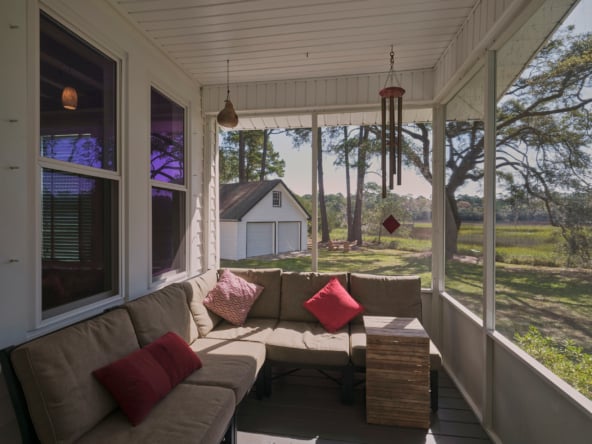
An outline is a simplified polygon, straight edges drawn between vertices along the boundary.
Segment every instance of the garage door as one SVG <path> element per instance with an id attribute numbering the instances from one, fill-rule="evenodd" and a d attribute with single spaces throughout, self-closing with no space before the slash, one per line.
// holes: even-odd
<path id="1" fill-rule="evenodd" d="M 279 222 L 278 227 L 278 249 L 279 253 L 295 251 L 300 251 L 300 222 Z"/>
<path id="2" fill-rule="evenodd" d="M 269 223 L 249 222 L 247 225 L 247 257 L 259 256 L 262 255 L 273 254 L 274 252 L 273 246 L 274 242 L 274 223 Z"/>

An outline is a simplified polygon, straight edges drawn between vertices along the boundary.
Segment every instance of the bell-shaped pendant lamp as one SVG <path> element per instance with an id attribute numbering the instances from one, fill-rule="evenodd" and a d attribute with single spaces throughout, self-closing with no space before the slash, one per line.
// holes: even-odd
<path id="1" fill-rule="evenodd" d="M 61 98 L 63 107 L 68 110 L 76 110 L 78 103 L 78 97 L 76 89 L 67 85 L 62 92 Z"/>
<path id="2" fill-rule="evenodd" d="M 217 116 L 217 120 L 218 124 L 224 127 L 229 128 L 235 128 L 238 124 L 238 116 L 236 113 L 233 105 L 229 98 L 229 60 L 227 60 L 227 95 L 224 108 L 219 112 Z"/>

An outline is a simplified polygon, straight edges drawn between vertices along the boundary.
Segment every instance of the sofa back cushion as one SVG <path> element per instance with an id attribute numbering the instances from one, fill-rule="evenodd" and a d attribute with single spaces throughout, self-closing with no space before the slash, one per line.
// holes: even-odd
<path id="1" fill-rule="evenodd" d="M 421 321 L 421 284 L 419 276 L 389 276 L 351 273 L 349 278 L 350 288 L 350 293 L 365 309 L 363 315 L 409 317 L 417 318 Z M 362 314 L 352 322 L 363 323 Z"/>
<path id="2" fill-rule="evenodd" d="M 219 316 L 208 309 L 204 306 L 203 301 L 210 291 L 216 286 L 217 280 L 217 273 L 215 269 L 211 269 L 200 275 L 183 282 L 183 285 L 188 298 L 193 318 L 197 326 L 198 332 L 200 337 L 204 337 L 222 320 Z"/>
<path id="3" fill-rule="evenodd" d="M 139 345 L 129 316 L 126 310 L 116 309 L 100 316 L 37 339 L 17 347 L 11 354 L 12 363 L 23 389 L 34 426 L 40 441 L 46 443 L 55 442 L 68 443 L 73 442 L 90 430 L 118 406 L 111 396 L 91 374 L 94 370 L 121 358 L 138 349 Z"/>
<path id="4" fill-rule="evenodd" d="M 282 270 L 278 268 L 262 269 L 249 269 L 231 268 L 230 271 L 234 274 L 244 279 L 248 282 L 262 286 L 263 290 L 251 308 L 248 315 L 249 318 L 269 318 L 278 319 L 280 310 L 280 298 Z"/>
<path id="5" fill-rule="evenodd" d="M 136 332 L 140 345 L 144 346 L 159 338 L 168 332 L 174 332 L 190 344 L 198 338 L 197 328 L 190 310 L 183 284 L 175 283 L 126 304 Z"/>
<path id="6" fill-rule="evenodd" d="M 317 318 L 303 307 L 304 302 L 311 298 L 329 282 L 334 275 L 344 288 L 347 288 L 347 273 L 327 273 L 305 272 L 283 272 L 281 282 L 281 300 L 280 319 L 284 321 L 293 321 L 318 322 Z"/>

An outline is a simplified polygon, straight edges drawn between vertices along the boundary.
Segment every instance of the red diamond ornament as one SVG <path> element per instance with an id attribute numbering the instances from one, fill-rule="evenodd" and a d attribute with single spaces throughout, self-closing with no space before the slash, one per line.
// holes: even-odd
<path id="1" fill-rule="evenodd" d="M 400 223 L 395 219 L 393 215 L 390 215 L 389 217 L 384 220 L 383 225 L 386 230 L 391 234 L 400 227 Z"/>

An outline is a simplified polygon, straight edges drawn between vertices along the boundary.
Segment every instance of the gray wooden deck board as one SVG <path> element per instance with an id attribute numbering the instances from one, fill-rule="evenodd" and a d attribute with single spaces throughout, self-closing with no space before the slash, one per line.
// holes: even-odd
<path id="1" fill-rule="evenodd" d="M 427 430 L 366 424 L 363 383 L 359 385 L 355 392 L 355 401 L 353 405 L 344 405 L 339 402 L 339 389 L 335 383 L 310 370 L 304 370 L 274 381 L 272 397 L 258 400 L 252 392 L 240 405 L 238 411 L 238 444 L 391 444 L 395 443 L 424 444 L 487 444 L 491 442 L 465 401 L 446 375 L 442 374 L 440 382 L 440 409 L 431 418 L 431 428 Z"/>

